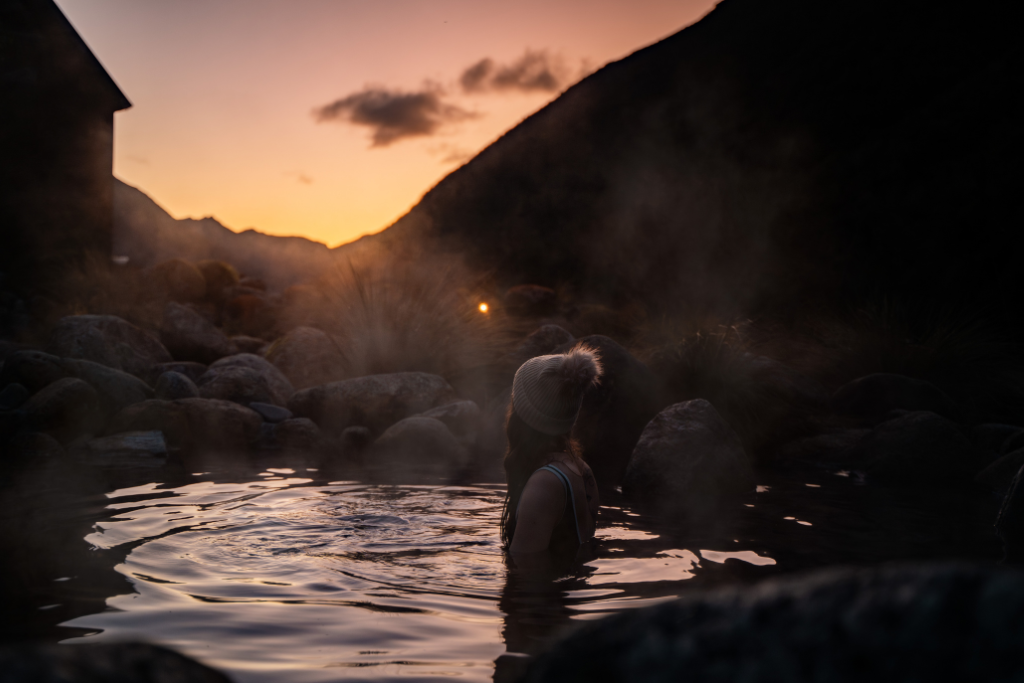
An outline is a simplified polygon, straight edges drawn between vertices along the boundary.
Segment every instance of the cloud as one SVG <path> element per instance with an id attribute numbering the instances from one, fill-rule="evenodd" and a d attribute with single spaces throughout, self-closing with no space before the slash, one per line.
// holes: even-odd
<path id="1" fill-rule="evenodd" d="M 297 171 L 288 171 L 283 174 L 289 177 L 294 177 L 298 182 L 302 184 L 309 185 L 313 184 L 314 180 L 309 176 L 304 173 Z"/>
<path id="2" fill-rule="evenodd" d="M 508 91 L 515 90 L 527 92 L 539 91 L 544 92 L 556 92 L 562 89 L 570 79 L 569 71 L 560 59 L 551 56 L 545 51 L 537 51 L 527 50 L 521 58 L 509 64 L 500 65 L 490 58 L 485 58 L 468 67 L 460 76 L 460 85 L 465 93 L 480 93 L 490 91 Z"/>
<path id="3" fill-rule="evenodd" d="M 419 92 L 405 92 L 379 87 L 369 87 L 328 104 L 314 109 L 313 115 L 318 122 L 328 122 L 343 121 L 372 128 L 372 147 L 383 147 L 403 138 L 432 135 L 444 124 L 475 118 L 476 114 L 444 101 L 444 92 L 439 86 L 427 83 Z"/>

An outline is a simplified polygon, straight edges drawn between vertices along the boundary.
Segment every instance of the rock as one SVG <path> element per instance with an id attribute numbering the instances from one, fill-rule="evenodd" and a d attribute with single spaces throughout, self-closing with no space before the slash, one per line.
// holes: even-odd
<path id="1" fill-rule="evenodd" d="M 609 489 L 621 484 L 631 453 L 646 425 L 658 412 L 658 386 L 654 377 L 647 367 L 614 340 L 600 335 L 592 335 L 558 348 L 555 353 L 567 352 L 574 344 L 585 344 L 598 351 L 603 369 L 601 383 L 586 392 L 572 435 L 582 445 L 583 457 L 593 470 L 599 486 Z"/>
<path id="2" fill-rule="evenodd" d="M 830 396 L 821 384 L 774 359 L 762 356 L 751 358 L 750 365 L 752 379 L 756 382 L 771 385 L 772 393 L 788 404 L 807 408 L 817 412 L 824 412 L 829 406 Z"/>
<path id="3" fill-rule="evenodd" d="M 66 455 L 63 446 L 54 438 L 47 434 L 36 432 L 21 432 L 12 439 L 3 450 L 4 459 L 39 459 L 56 458 Z"/>
<path id="4" fill-rule="evenodd" d="M 349 454 L 359 454 L 373 442 L 373 436 L 368 428 L 361 426 L 354 426 L 344 429 L 339 438 L 343 450 Z"/>
<path id="5" fill-rule="evenodd" d="M 270 347 L 270 343 L 263 339 L 255 337 L 242 335 L 230 336 L 229 340 L 237 353 L 241 353 L 262 355 Z"/>
<path id="6" fill-rule="evenodd" d="M 196 266 L 181 259 L 171 259 L 157 264 L 144 271 L 145 282 L 155 297 L 184 303 L 201 300 L 206 295 L 206 282 L 201 272 Z"/>
<path id="7" fill-rule="evenodd" d="M 406 372 L 362 377 L 335 382 L 298 391 L 289 402 L 288 408 L 297 416 L 310 418 L 330 434 L 340 434 L 348 427 L 358 425 L 367 427 L 375 434 L 380 434 L 401 419 L 456 400 L 455 392 L 442 377 L 420 372 Z"/>
<path id="8" fill-rule="evenodd" d="M 986 463 L 957 425 L 932 412 L 921 411 L 909 413 L 901 417 L 878 424 L 858 445 L 856 457 L 864 471 L 875 481 L 899 485 L 956 485 L 971 481 Z"/>
<path id="9" fill-rule="evenodd" d="M 210 369 L 200 380 L 198 386 L 201 398 L 218 399 L 237 403 L 248 406 L 253 401 L 265 403 L 276 403 L 265 377 L 256 370 L 250 368 L 237 366 L 230 366 L 217 369 Z"/>
<path id="10" fill-rule="evenodd" d="M 273 404 L 257 402 L 253 402 L 249 404 L 250 409 L 256 411 L 266 421 L 270 423 L 278 423 L 292 418 L 293 414 L 286 408 Z"/>
<path id="11" fill-rule="evenodd" d="M 457 474 L 469 464 L 469 455 L 445 424 L 436 419 L 416 416 L 403 419 L 390 426 L 373 444 L 363 462 L 376 476 L 392 481 L 412 481 L 423 475 L 445 476 Z"/>
<path id="12" fill-rule="evenodd" d="M 151 367 L 149 376 L 150 378 L 150 383 L 155 385 L 161 375 L 166 372 L 176 372 L 185 376 L 194 383 L 207 371 L 208 366 L 201 363 L 184 361 L 186 362 L 174 362 L 158 364 Z"/>
<path id="13" fill-rule="evenodd" d="M 798 439 L 786 444 L 777 451 L 777 459 L 781 461 L 796 461 L 820 467 L 831 469 L 849 467 L 856 463 L 857 448 L 863 439 L 870 433 L 870 429 L 847 429 Z"/>
<path id="14" fill-rule="evenodd" d="M 142 643 L 92 644 L 73 645 L 20 643 L 0 650 L 0 667 L 4 681 L 60 683 L 230 683 L 230 679 L 222 674 L 191 659 L 166 648 Z"/>
<path id="15" fill-rule="evenodd" d="M 239 282 L 239 286 L 246 287 L 260 291 L 266 291 L 267 287 L 264 281 L 256 277 L 248 276 L 242 276 Z"/>
<path id="16" fill-rule="evenodd" d="M 222 261 L 212 260 L 202 260 L 195 265 L 204 278 L 206 285 L 206 295 L 209 300 L 218 301 L 223 299 L 224 290 L 239 284 L 240 280 L 239 274 L 233 266 Z"/>
<path id="17" fill-rule="evenodd" d="M 86 444 L 87 458 L 90 463 L 107 466 L 160 467 L 166 464 L 168 450 L 164 435 L 161 431 L 153 430 L 121 433 L 91 440 Z"/>
<path id="18" fill-rule="evenodd" d="M 75 378 L 68 377 L 58 380 L 33 395 L 25 405 L 24 409 L 28 429 L 45 433 L 65 444 L 83 435 L 99 433 L 104 423 L 99 396 L 94 388 L 82 380 Z"/>
<path id="19" fill-rule="evenodd" d="M 481 412 L 476 402 L 465 400 L 445 404 L 419 414 L 418 417 L 432 418 L 440 421 L 445 424 L 453 435 L 464 436 L 477 432 L 480 427 Z"/>
<path id="20" fill-rule="evenodd" d="M 732 495 L 752 492 L 755 486 L 752 465 L 738 437 L 710 403 L 701 398 L 670 406 L 659 413 L 645 428 L 634 450 L 623 480 L 623 495 L 663 515 L 693 519 L 704 519 L 718 510 L 720 501 Z"/>
<path id="21" fill-rule="evenodd" d="M 230 401 L 202 398 L 176 400 L 177 405 L 184 406 L 192 447 L 205 450 L 240 451 L 244 450 L 257 441 L 263 421 L 259 414 L 248 408 Z"/>
<path id="22" fill-rule="evenodd" d="M 161 327 L 161 340 L 176 360 L 200 362 L 208 364 L 231 354 L 232 348 L 228 338 L 208 320 L 194 310 L 186 306 L 171 302 L 165 307 Z"/>
<path id="23" fill-rule="evenodd" d="M 128 405 L 150 398 L 153 390 L 138 377 L 92 361 L 76 359 L 63 359 L 38 351 L 19 351 L 8 358 L 0 375 L 0 385 L 10 382 L 22 384 L 31 392 L 35 393 L 59 379 L 74 377 L 89 383 L 99 394 L 103 415 L 108 417 Z"/>
<path id="24" fill-rule="evenodd" d="M 853 380 L 836 391 L 832 398 L 833 409 L 838 413 L 869 419 L 881 419 L 893 410 L 928 411 L 953 420 L 958 419 L 959 409 L 955 402 L 944 392 L 928 382 L 896 374 L 876 373 Z"/>
<path id="25" fill-rule="evenodd" d="M 1024 429 L 1018 426 L 994 423 L 987 423 L 975 426 L 971 431 L 971 440 L 977 448 L 993 453 L 1004 454 L 1010 452 L 1004 448 L 1012 436 L 1024 435 Z"/>
<path id="26" fill-rule="evenodd" d="M 557 294 L 552 288 L 530 284 L 525 284 L 512 287 L 504 294 L 504 303 L 507 310 L 514 315 L 535 316 L 548 315 L 554 312 L 557 306 Z"/>
<path id="27" fill-rule="evenodd" d="M 152 365 L 173 360 L 167 348 L 152 335 L 115 316 L 83 315 L 66 317 L 59 320 L 51 333 L 46 350 L 55 356 L 88 360 L 144 378 Z"/>
<path id="28" fill-rule="evenodd" d="M 328 335 L 320 330 L 309 327 L 297 327 L 281 338 L 274 342 L 266 353 L 266 358 L 284 373 L 296 390 L 300 390 L 345 379 L 346 375 L 344 357 L 335 341 Z"/>
<path id="29" fill-rule="evenodd" d="M 19 407 L 29 398 L 31 394 L 23 385 L 16 383 L 10 383 L 0 391 L 0 410 L 12 410 Z"/>
<path id="30" fill-rule="evenodd" d="M 268 360 L 260 356 L 248 353 L 242 353 L 220 359 L 211 365 L 206 377 L 221 372 L 224 368 L 239 367 L 246 368 L 256 371 L 264 380 L 272 395 L 272 400 L 265 402 L 285 406 L 295 391 L 294 387 L 285 375 Z M 201 378 L 199 384 L 202 385 L 206 380 Z"/>
<path id="31" fill-rule="evenodd" d="M 512 386 L 508 387 L 500 392 L 488 403 L 483 415 L 480 435 L 478 441 L 478 447 L 486 459 L 496 463 L 506 454 L 508 443 L 505 427 L 507 413 L 511 400 Z"/>
<path id="32" fill-rule="evenodd" d="M 1007 560 L 1019 562 L 1024 558 L 1024 466 L 1014 476 L 1003 499 L 995 524 L 998 535 L 1002 538 L 1006 549 Z"/>
<path id="33" fill-rule="evenodd" d="M 322 433 L 313 421 L 306 418 L 294 418 L 275 423 L 264 424 L 261 430 L 259 448 L 263 450 L 278 450 L 298 452 L 305 452 L 317 450 L 322 443 Z"/>
<path id="34" fill-rule="evenodd" d="M 172 371 L 168 371 L 159 376 L 155 389 L 155 398 L 165 400 L 173 400 L 185 398 L 192 398 L 199 397 L 199 391 L 195 383 L 185 375 L 181 373 Z"/>
<path id="35" fill-rule="evenodd" d="M 526 361 L 535 357 L 552 353 L 555 348 L 568 344 L 576 340 L 572 334 L 560 326 L 552 324 L 542 326 L 527 336 L 509 356 L 511 364 L 517 369 Z"/>
<path id="36" fill-rule="evenodd" d="M 1024 447 L 1000 457 L 976 475 L 975 480 L 1002 498 L 1006 495 L 1016 474 L 1024 465 Z"/>
<path id="37" fill-rule="evenodd" d="M 1018 433 L 1009 435 L 1003 443 L 1000 449 L 1002 453 L 1008 453 L 1024 447 L 1024 431 Z"/>
<path id="38" fill-rule="evenodd" d="M 172 448 L 187 448 L 191 442 L 191 436 L 188 418 L 185 407 L 174 401 L 153 399 L 129 406 L 118 413 L 113 419 L 108 431 L 113 433 L 158 431 L 162 432 L 168 445 Z"/>
<path id="39" fill-rule="evenodd" d="M 831 569 L 803 575 L 692 593 L 682 598 L 650 607 L 627 611 L 582 625 L 531 664 L 521 683 L 573 683 L 589 681 L 663 683 L 682 681 L 741 681 L 751 683 L 775 681 L 849 683 L 868 681 L 1009 681 L 1024 678 L 1024 660 L 1019 655 L 1024 635 L 1024 575 L 1016 570 L 948 563 L 925 565 L 901 565 L 859 569 Z"/>
<path id="40" fill-rule="evenodd" d="M 255 290 L 246 290 L 240 287 L 236 287 L 226 292 L 227 302 L 224 308 L 227 324 L 233 332 L 256 336 L 270 332 L 273 328 L 275 323 L 274 309 L 265 293 Z"/>

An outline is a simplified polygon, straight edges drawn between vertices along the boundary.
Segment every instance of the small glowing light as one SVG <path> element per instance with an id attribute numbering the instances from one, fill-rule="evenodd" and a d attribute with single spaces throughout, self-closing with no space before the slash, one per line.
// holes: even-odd
<path id="1" fill-rule="evenodd" d="M 484 313 L 488 312 L 489 308 L 489 307 L 487 303 L 480 303 L 478 309 L 479 307 L 480 312 Z"/>

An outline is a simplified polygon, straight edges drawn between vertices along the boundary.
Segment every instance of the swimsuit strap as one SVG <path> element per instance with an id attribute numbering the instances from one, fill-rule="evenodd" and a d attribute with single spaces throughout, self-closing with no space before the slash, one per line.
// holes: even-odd
<path id="1" fill-rule="evenodd" d="M 571 483 L 566 474 L 553 464 L 548 464 L 537 470 L 545 470 L 554 473 L 561 481 L 566 494 L 566 502 L 571 506 L 578 540 L 581 546 L 584 543 L 580 531 L 574 496 Z"/>

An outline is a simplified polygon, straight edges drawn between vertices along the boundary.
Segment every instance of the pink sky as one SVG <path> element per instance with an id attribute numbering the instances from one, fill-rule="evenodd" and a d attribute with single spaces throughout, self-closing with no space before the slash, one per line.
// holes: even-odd
<path id="1" fill-rule="evenodd" d="M 456 0 L 56 0 L 58 4 L 135 106 L 115 118 L 114 172 L 117 177 L 143 190 L 177 218 L 213 216 L 234 230 L 253 228 L 270 234 L 303 235 L 333 246 L 382 229 L 406 212 L 436 182 L 524 118 L 550 101 L 580 74 L 631 53 L 693 23 L 714 7 L 710 0 L 531 0 L 514 3 Z M 429 134 L 401 136 L 373 147 L 374 128 L 352 122 L 354 108 L 342 103 L 340 118 L 319 122 L 313 111 L 371 87 L 389 93 L 423 93 L 444 108 Z M 465 70 L 485 58 L 492 59 L 491 75 L 519 61 L 528 50 L 545 55 L 561 77 L 555 90 L 523 89 L 530 73 L 507 88 L 484 88 L 467 93 L 458 80 Z"/>

